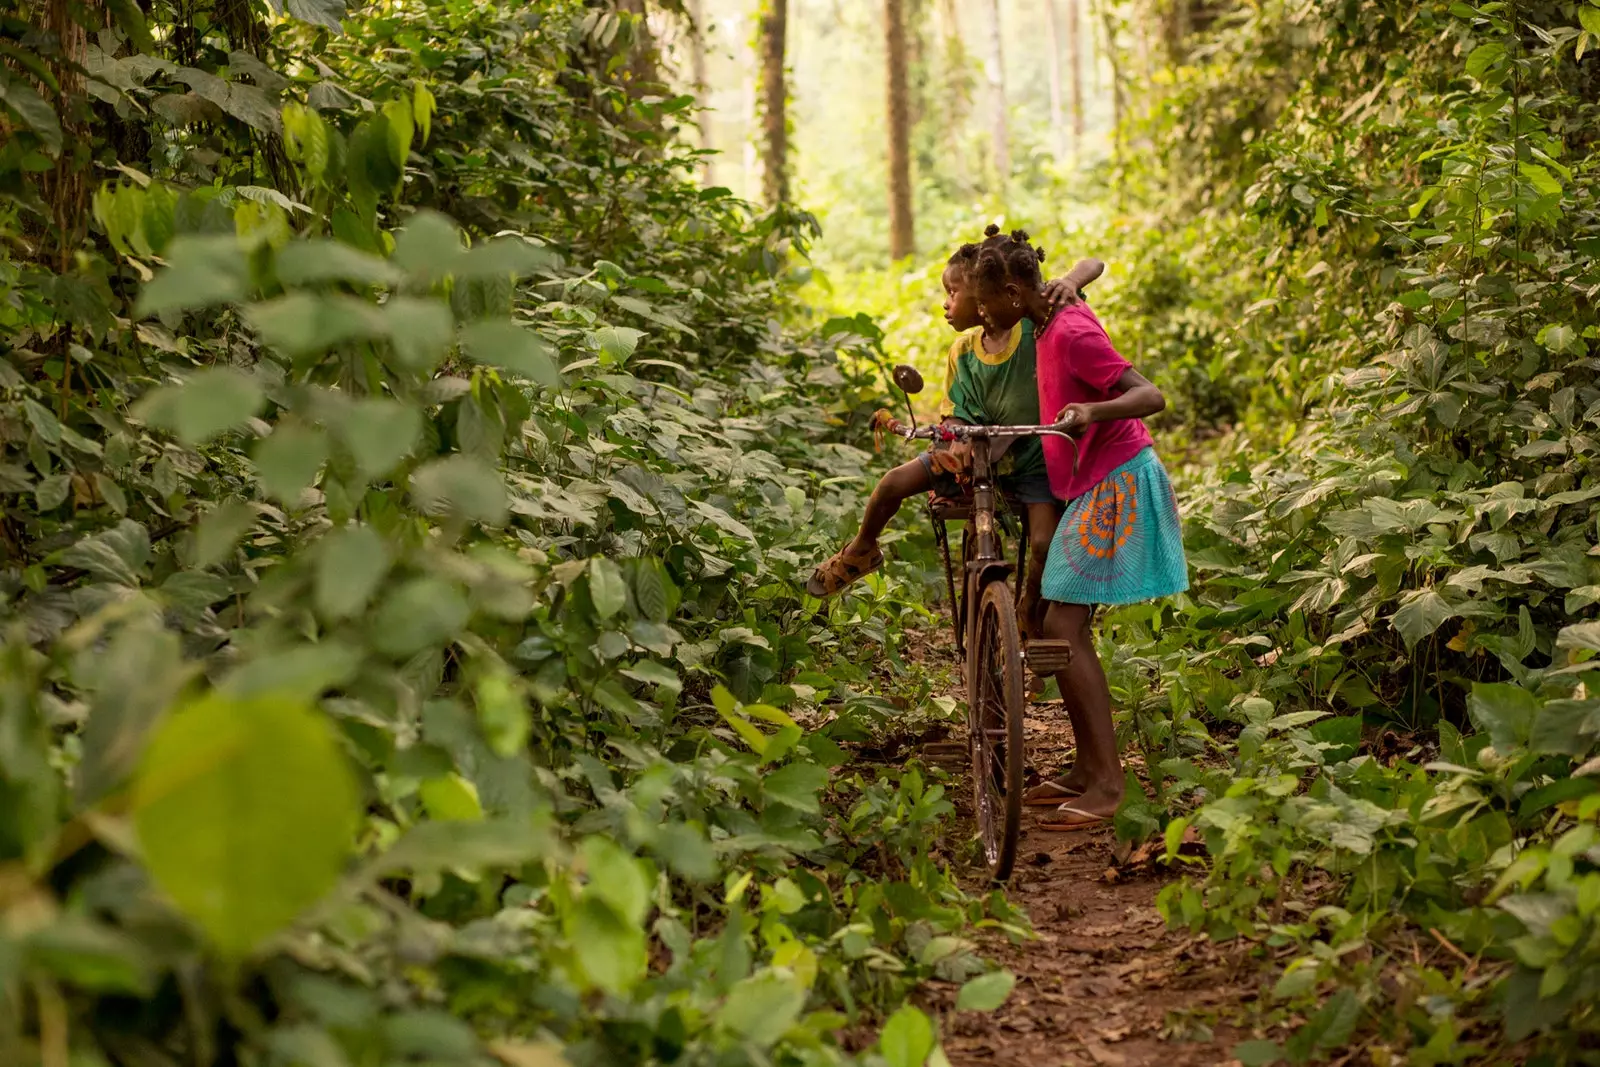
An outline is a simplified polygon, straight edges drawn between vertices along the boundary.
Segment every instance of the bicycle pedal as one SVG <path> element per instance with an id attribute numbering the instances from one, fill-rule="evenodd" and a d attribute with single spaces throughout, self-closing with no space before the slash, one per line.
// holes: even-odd
<path id="1" fill-rule="evenodd" d="M 1067 669 L 1073 660 L 1073 649 L 1070 641 L 1036 639 L 1028 643 L 1025 655 L 1028 668 L 1036 674 L 1042 676 L 1049 676 Z"/>

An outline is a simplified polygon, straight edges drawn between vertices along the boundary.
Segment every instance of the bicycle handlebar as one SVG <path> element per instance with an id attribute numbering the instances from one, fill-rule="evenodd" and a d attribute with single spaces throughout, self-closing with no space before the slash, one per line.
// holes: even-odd
<path id="1" fill-rule="evenodd" d="M 1075 423 L 1066 421 L 1050 424 L 1032 425 L 1004 425 L 936 424 L 918 428 L 911 427 L 892 417 L 882 418 L 888 412 L 881 412 L 878 424 L 880 430 L 909 440 L 918 439 L 942 442 L 962 442 L 985 441 L 1032 436 L 1058 436 L 1070 442 L 1073 448 L 1073 473 L 1077 473 L 1080 457 L 1080 449 L 1077 441 L 1070 431 L 1075 427 Z"/>

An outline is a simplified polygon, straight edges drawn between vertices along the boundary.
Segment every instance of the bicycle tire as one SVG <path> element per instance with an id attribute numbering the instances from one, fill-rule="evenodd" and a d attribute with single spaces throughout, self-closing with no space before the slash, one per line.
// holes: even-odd
<path id="1" fill-rule="evenodd" d="M 974 608 L 978 614 L 967 662 L 969 743 L 975 815 L 984 856 L 992 881 L 1003 882 L 1009 878 L 1015 863 L 1020 829 L 1023 791 L 1025 679 L 1015 607 L 1008 582 L 998 579 L 987 582 Z"/>

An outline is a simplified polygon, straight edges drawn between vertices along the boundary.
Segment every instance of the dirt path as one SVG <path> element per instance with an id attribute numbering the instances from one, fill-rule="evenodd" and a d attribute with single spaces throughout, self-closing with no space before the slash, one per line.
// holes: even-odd
<path id="1" fill-rule="evenodd" d="M 953 1012 L 955 989 L 943 990 L 929 1006 L 940 1011 L 946 1051 L 952 1064 L 1045 1067 L 1064 1065 L 1206 1067 L 1233 1062 L 1229 1051 L 1241 1037 L 1229 1024 L 1240 1005 L 1256 996 L 1247 971 L 1240 977 L 1210 942 L 1167 930 L 1153 903 L 1168 874 L 1152 871 L 1148 863 L 1117 863 L 1117 844 L 1111 831 L 1055 833 L 1034 829 L 1032 816 L 1026 814 L 1020 861 L 1009 890 L 1010 899 L 1029 914 L 1038 939 L 1015 946 L 999 935 L 984 942 L 983 953 L 1013 971 L 1019 980 L 1006 1005 L 991 1015 Z M 1049 769 L 1069 763 L 1073 737 L 1058 703 L 1032 705 L 1028 720 L 1030 763 Z"/>

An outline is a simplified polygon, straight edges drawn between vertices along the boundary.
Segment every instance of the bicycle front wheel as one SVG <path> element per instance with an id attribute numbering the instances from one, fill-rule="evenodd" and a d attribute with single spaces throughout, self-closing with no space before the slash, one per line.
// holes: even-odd
<path id="1" fill-rule="evenodd" d="M 1025 681 L 1016 612 L 1009 585 L 1003 579 L 987 582 L 974 609 L 978 612 L 974 637 L 968 652 L 968 721 L 975 814 L 985 859 L 994 881 L 1007 880 L 1015 863 L 1020 827 L 1023 789 Z"/>

